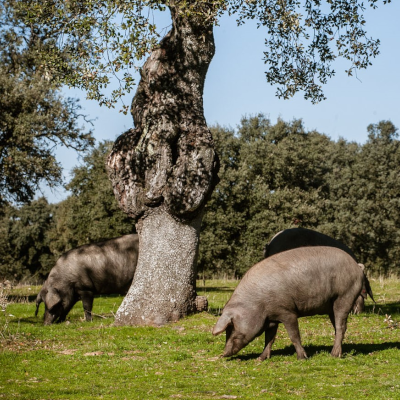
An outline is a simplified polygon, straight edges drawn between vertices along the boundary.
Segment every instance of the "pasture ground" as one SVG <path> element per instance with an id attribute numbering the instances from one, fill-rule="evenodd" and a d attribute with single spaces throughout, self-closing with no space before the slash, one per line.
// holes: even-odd
<path id="1" fill-rule="evenodd" d="M 263 349 L 263 336 L 252 342 L 237 355 L 231 358 L 220 358 L 225 343 L 225 334 L 213 338 L 211 331 L 219 313 L 230 296 L 238 281 L 215 280 L 198 283 L 198 293 L 207 296 L 209 301 L 209 312 L 204 312 L 160 328 L 146 327 L 113 327 L 113 316 L 123 298 L 110 296 L 96 298 L 94 304 L 94 320 L 91 324 L 83 321 L 82 303 L 77 303 L 65 323 L 46 326 L 42 325 L 43 303 L 38 318 L 34 316 L 36 295 L 41 287 L 35 286 L 16 287 L 9 293 L 6 311 L 0 311 L 0 399 L 30 400 L 93 399 L 208 399 L 400 399 L 400 279 L 370 279 L 377 305 L 368 300 L 365 314 L 350 315 L 341 360 L 330 357 L 334 333 L 327 316 L 318 316 L 300 319 L 302 341 L 309 357 L 307 361 L 298 361 L 293 347 L 282 325 L 279 329 L 271 359 L 261 362 L 256 359 Z"/>

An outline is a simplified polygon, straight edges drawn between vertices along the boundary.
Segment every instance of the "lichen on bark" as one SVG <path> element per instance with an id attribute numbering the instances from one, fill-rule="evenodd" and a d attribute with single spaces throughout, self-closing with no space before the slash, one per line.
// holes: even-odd
<path id="1" fill-rule="evenodd" d="M 207 24 L 197 16 L 192 18 L 184 16 L 171 6 L 173 25 L 171 30 L 152 53 L 141 70 L 141 79 L 131 109 L 135 127 L 118 138 L 108 160 L 108 169 L 117 199 L 125 212 L 137 219 L 141 217 L 149 207 L 164 205 L 173 216 L 191 219 L 201 209 L 217 181 L 218 162 L 210 132 L 205 121 L 203 107 L 203 92 L 206 73 L 214 52 L 213 23 Z"/>

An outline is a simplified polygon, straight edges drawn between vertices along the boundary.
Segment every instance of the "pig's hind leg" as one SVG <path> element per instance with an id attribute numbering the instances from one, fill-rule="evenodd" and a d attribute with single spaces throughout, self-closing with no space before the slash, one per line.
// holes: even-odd
<path id="1" fill-rule="evenodd" d="M 342 357 L 342 343 L 347 327 L 347 318 L 349 313 L 342 310 L 340 306 L 335 303 L 334 308 L 334 316 L 330 316 L 331 321 L 335 329 L 335 339 L 333 348 L 330 354 L 334 357 Z"/>
<path id="2" fill-rule="evenodd" d="M 261 361 L 263 361 L 270 358 L 272 346 L 275 340 L 276 335 L 279 324 L 278 322 L 271 322 L 266 324 L 265 333 L 265 346 L 262 354 L 257 358 Z"/>

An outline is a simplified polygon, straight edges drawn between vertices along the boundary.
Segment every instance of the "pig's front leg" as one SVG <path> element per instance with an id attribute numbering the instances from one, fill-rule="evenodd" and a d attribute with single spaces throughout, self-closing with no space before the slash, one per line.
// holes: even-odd
<path id="1" fill-rule="evenodd" d="M 92 292 L 84 291 L 83 290 L 80 294 L 80 298 L 81 297 L 86 321 L 91 322 L 92 320 L 92 314 L 93 302 L 94 296 Z"/>
<path id="2" fill-rule="evenodd" d="M 276 335 L 279 324 L 278 322 L 271 322 L 267 324 L 265 331 L 265 346 L 262 354 L 257 358 L 261 361 L 263 361 L 270 358 L 272 346 L 275 340 Z"/>

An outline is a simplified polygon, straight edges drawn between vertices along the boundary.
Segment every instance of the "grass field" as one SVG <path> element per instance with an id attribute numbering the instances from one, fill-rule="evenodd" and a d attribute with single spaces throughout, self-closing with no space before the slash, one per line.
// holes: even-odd
<path id="1" fill-rule="evenodd" d="M 13 289 L 5 313 L 0 311 L 0 399 L 54 400 L 63 399 L 252 399 L 400 399 L 400 279 L 370 280 L 377 304 L 368 301 L 366 313 L 349 317 L 343 357 L 338 360 L 330 356 L 334 332 L 326 315 L 300 319 L 300 328 L 303 344 L 309 356 L 307 361 L 298 361 L 294 349 L 283 327 L 280 327 L 270 360 L 259 362 L 256 358 L 263 350 L 263 337 L 258 338 L 233 358 L 220 358 L 224 345 L 225 335 L 213 337 L 211 331 L 218 314 L 230 296 L 237 282 L 233 281 L 206 281 L 204 288 L 199 281 L 198 293 L 207 295 L 209 302 L 209 312 L 198 314 L 161 328 L 143 327 L 113 327 L 113 317 L 123 297 L 101 297 L 95 299 L 94 308 L 95 317 L 92 323 L 83 322 L 82 304 L 78 303 L 71 312 L 66 323 L 42 326 L 43 304 L 40 310 L 40 317 L 34 317 L 35 306 L 34 301 L 39 287 L 21 287 Z"/>

